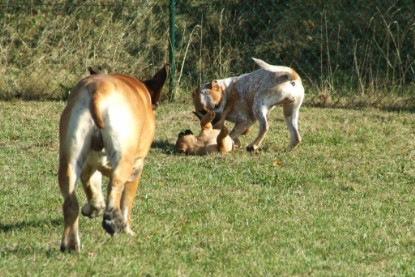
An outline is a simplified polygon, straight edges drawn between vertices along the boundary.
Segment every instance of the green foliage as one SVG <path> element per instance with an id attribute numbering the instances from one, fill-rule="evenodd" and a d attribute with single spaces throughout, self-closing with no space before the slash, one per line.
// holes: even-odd
<path id="1" fill-rule="evenodd" d="M 415 8 L 413 1 L 227 1 L 209 1 L 196 4 L 191 6 L 183 4 L 178 7 L 179 21 L 185 23 L 178 29 L 200 24 L 199 38 L 194 43 L 194 51 L 189 51 L 188 64 L 192 72 L 200 72 L 203 82 L 210 78 L 222 77 L 221 71 L 225 75 L 239 74 L 256 69 L 256 65 L 249 59 L 252 57 L 259 57 L 274 64 L 282 64 L 294 67 L 307 82 L 308 86 L 322 93 L 338 94 L 342 95 L 346 89 L 348 95 L 365 94 L 401 93 L 403 95 L 412 95 L 413 87 L 407 87 L 415 80 L 413 41 L 415 22 L 412 12 Z M 199 60 L 200 64 L 193 62 Z"/>
<path id="2" fill-rule="evenodd" d="M 406 109 L 414 109 L 415 101 L 413 92 L 415 76 L 413 42 L 415 23 L 413 15 L 415 5 L 413 1 L 378 0 L 372 1 L 245 1 L 226 0 L 193 1 L 176 1 L 175 40 L 175 99 L 180 102 L 189 102 L 189 94 L 195 87 L 212 79 L 226 77 L 252 71 L 258 68 L 250 57 L 260 58 L 272 64 L 281 64 L 291 66 L 297 70 L 303 78 L 308 94 L 314 97 L 309 105 L 323 105 L 354 106 L 357 100 L 359 105 Z M 93 65 L 100 67 L 104 72 L 121 72 L 147 78 L 168 61 L 169 43 L 169 1 L 152 0 L 110 1 L 26 1 L 0 3 L 0 73 L 0 99 L 20 98 L 27 99 L 64 99 L 75 82 L 87 74 L 87 67 Z M 389 100 L 399 96 L 400 106 Z"/>
<path id="3" fill-rule="evenodd" d="M 160 43 L 160 39 L 167 39 L 167 29 L 164 25 L 167 19 L 163 21 L 157 17 L 158 4 L 153 1 L 143 1 L 134 5 L 130 4 L 115 3 L 107 4 L 95 1 L 70 3 L 66 1 L 51 1 L 54 3 L 34 3 L 27 1 L 29 3 L 1 4 L 1 16 L 7 20 L 1 20 L 3 27 L 0 42 L 4 54 L 0 56 L 1 63 L 0 70 L 4 78 L 0 83 L 0 97 L 6 99 L 16 97 L 27 99 L 62 99 L 68 92 L 62 88 L 71 88 L 79 79 L 87 74 L 87 67 L 96 65 L 106 72 L 122 72 L 138 76 L 143 79 L 153 74 L 163 63 L 167 62 L 166 49 L 166 43 Z"/>
<path id="4" fill-rule="evenodd" d="M 58 249 L 63 228 L 61 205 L 62 201 L 57 183 L 58 119 L 64 106 L 62 102 L 12 102 L 0 102 L 0 205 L 2 209 L 0 224 L 0 267 L 4 276 L 38 275 L 43 276 L 178 276 L 255 276 L 306 275 L 323 276 L 332 275 L 347 276 L 351 275 L 412 276 L 415 270 L 414 256 L 415 250 L 413 204 L 415 200 L 415 139 L 413 131 L 415 120 L 412 113 L 383 112 L 378 110 L 357 110 L 302 108 L 300 126 L 303 142 L 297 149 L 288 153 L 284 151 L 289 139 L 281 109 L 277 108 L 270 115 L 270 129 L 258 153 L 249 153 L 242 149 L 227 154 L 198 157 L 174 155 L 173 148 L 177 135 L 183 129 L 200 130 L 189 105 L 163 103 L 157 110 L 157 134 L 145 166 L 133 212 L 132 227 L 137 234 L 134 238 L 121 234 L 111 238 L 101 227 L 101 219 L 80 218 L 81 239 L 83 246 L 81 254 L 62 254 Z M 241 140 L 246 146 L 256 135 L 257 128 Z M 80 184 L 77 189 L 81 203 L 86 200 Z"/>

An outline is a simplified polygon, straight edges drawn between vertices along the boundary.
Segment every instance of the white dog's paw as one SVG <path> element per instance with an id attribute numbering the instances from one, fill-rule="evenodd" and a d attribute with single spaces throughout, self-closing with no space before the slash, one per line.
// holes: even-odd
<path id="1" fill-rule="evenodd" d="M 249 145 L 246 149 L 248 152 L 252 152 L 258 150 L 259 146 L 254 144 L 253 145 Z"/>

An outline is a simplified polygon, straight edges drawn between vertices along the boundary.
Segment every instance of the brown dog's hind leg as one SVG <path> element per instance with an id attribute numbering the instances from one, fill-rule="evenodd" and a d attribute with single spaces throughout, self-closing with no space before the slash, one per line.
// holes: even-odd
<path id="1" fill-rule="evenodd" d="M 79 235 L 79 225 L 78 221 L 79 215 L 79 206 L 75 190 L 76 176 L 75 168 L 65 161 L 61 160 L 59 164 L 58 177 L 58 181 L 60 189 L 62 195 L 64 200 L 63 204 L 64 230 L 61 242 L 60 248 L 62 252 L 67 251 L 73 251 L 80 252 L 81 247 Z"/>
<path id="2" fill-rule="evenodd" d="M 117 164 L 113 164 L 115 169 L 111 175 L 110 182 L 108 188 L 108 192 L 106 206 L 102 224 L 103 228 L 111 235 L 126 230 L 127 226 L 127 222 L 124 215 L 122 211 L 123 205 L 122 207 L 121 202 L 125 189 L 126 185 L 130 177 L 133 173 L 134 162 L 127 158 L 121 158 Z"/>
<path id="3" fill-rule="evenodd" d="M 144 161 L 145 160 L 141 159 L 135 164 L 135 168 L 132 174 L 126 184 L 123 192 L 121 202 L 121 206 L 120 204 L 122 214 L 124 218 L 125 225 L 124 230 L 127 234 L 131 235 L 135 235 L 131 228 L 130 223 L 132 212 L 133 203 L 135 198 L 136 194 L 140 181 L 142 172 L 144 165 Z"/>
<path id="4" fill-rule="evenodd" d="M 124 227 L 124 232 L 130 235 L 135 235 L 135 232 L 131 229 L 130 222 L 132 214 L 132 210 L 133 204 L 138 188 L 141 175 L 141 173 L 140 172 L 140 177 L 136 180 L 129 182 L 126 183 L 121 202 L 121 211 L 123 215 L 125 224 Z"/>

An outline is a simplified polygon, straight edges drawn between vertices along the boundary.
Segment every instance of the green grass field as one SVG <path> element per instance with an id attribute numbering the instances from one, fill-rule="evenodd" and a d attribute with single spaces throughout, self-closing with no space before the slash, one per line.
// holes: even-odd
<path id="1" fill-rule="evenodd" d="M 270 129 L 258 154 L 239 150 L 229 154 L 204 157 L 174 155 L 173 146 L 179 131 L 189 128 L 196 132 L 200 129 L 190 104 L 162 104 L 157 111 L 158 127 L 154 143 L 147 160 L 134 208 L 132 227 L 137 234 L 134 238 L 121 234 L 111 238 L 101 227 L 101 219 L 80 218 L 82 250 L 80 254 L 65 254 L 58 251 L 63 227 L 61 207 L 62 201 L 57 184 L 58 120 L 65 103 L 58 102 L 0 102 L 0 271 L 2 276 L 273 276 L 283 275 L 346 276 L 376 276 L 395 275 L 410 276 L 415 274 L 415 114 L 367 110 L 323 109 L 302 107 L 300 125 L 303 142 L 296 150 L 287 153 L 288 135 L 280 107 L 270 114 Z M 241 140 L 245 147 L 257 134 L 256 129 Z M 80 184 L 77 190 L 81 203 L 86 200 Z"/>

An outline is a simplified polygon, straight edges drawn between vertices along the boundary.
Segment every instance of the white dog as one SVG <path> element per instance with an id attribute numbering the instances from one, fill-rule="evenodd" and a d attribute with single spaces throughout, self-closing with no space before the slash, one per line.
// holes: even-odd
<path id="1" fill-rule="evenodd" d="M 269 128 L 267 117 L 270 110 L 276 105 L 281 104 L 283 107 L 283 113 L 287 124 L 291 139 L 288 149 L 292 149 L 300 143 L 301 137 L 298 130 L 299 110 L 304 98 L 304 88 L 300 77 L 292 68 L 281 66 L 270 65 L 261 60 L 252 58 L 261 68 L 253 72 L 238 76 L 213 81 L 206 84 L 193 92 L 192 96 L 196 112 L 201 116 L 211 110 L 215 112 L 216 116 L 213 121 L 214 127 L 220 129 L 225 119 L 236 124 L 230 134 L 236 145 L 240 145 L 238 138 L 241 135 L 246 133 L 253 124 L 257 121 L 259 122 L 259 131 L 258 135 L 255 139 L 247 148 L 248 151 L 257 150 L 264 137 Z M 238 96 L 232 110 L 226 108 L 229 100 L 235 92 Z"/>

